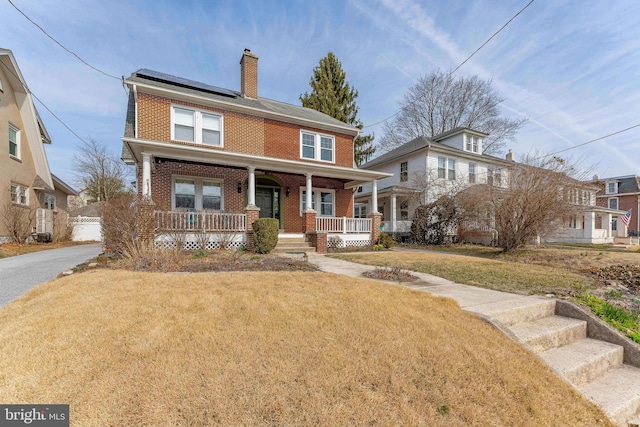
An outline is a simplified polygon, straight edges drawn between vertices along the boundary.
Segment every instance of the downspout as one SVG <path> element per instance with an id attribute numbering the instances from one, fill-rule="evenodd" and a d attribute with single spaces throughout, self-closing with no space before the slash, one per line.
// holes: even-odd
<path id="1" fill-rule="evenodd" d="M 429 201 L 429 167 L 428 163 L 429 159 L 430 144 L 428 142 L 427 146 L 427 150 L 425 162 L 426 187 L 425 192 L 424 200 L 424 204 L 427 205 Z"/>

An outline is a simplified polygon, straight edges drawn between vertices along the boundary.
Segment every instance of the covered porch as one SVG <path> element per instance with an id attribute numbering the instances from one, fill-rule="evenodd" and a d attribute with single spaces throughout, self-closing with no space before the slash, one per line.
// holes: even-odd
<path id="1" fill-rule="evenodd" d="M 588 244 L 613 244 L 616 237 L 625 237 L 627 233 L 627 227 L 619 218 L 625 214 L 625 211 L 592 206 L 571 218 L 567 226 L 560 229 L 556 235 L 546 239 L 549 242 L 577 243 Z"/>
<path id="2" fill-rule="evenodd" d="M 253 242 L 252 223 L 259 218 L 273 218 L 279 220 L 280 233 L 301 233 L 318 245 L 328 244 L 328 236 L 339 236 L 330 241 L 340 241 L 343 246 L 350 246 L 350 242 L 357 242 L 360 246 L 365 239 L 370 246 L 375 237 L 374 217 L 353 219 L 353 190 L 365 182 L 374 184 L 377 179 L 388 175 L 366 170 L 280 159 L 153 141 L 125 139 L 138 170 L 138 193 L 143 197 L 152 200 L 157 207 L 154 216 L 157 243 L 162 247 L 174 244 L 167 242 L 183 239 L 187 248 L 216 249 L 222 247 L 245 247 L 251 251 Z"/>
<path id="3" fill-rule="evenodd" d="M 381 214 L 381 231 L 388 233 L 395 234 L 408 235 L 411 231 L 412 217 L 413 211 L 419 203 L 419 191 L 403 186 L 391 186 L 376 191 L 376 207 L 373 206 L 372 201 L 374 196 L 371 192 L 363 193 L 356 193 L 355 199 L 356 213 L 362 216 L 369 215 L 374 209 Z"/>

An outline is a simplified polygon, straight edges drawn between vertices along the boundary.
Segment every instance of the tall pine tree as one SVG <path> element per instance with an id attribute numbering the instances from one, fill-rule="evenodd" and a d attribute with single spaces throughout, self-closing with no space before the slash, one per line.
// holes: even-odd
<path id="1" fill-rule="evenodd" d="M 358 91 L 351 87 L 346 80 L 346 74 L 340 62 L 333 53 L 329 52 L 326 57 L 322 58 L 319 63 L 314 69 L 309 83 L 312 89 L 311 94 L 305 93 L 299 96 L 303 106 L 317 110 L 355 127 L 362 129 L 363 125 L 361 121 L 357 119 L 358 107 L 355 101 L 358 95 Z M 373 144 L 374 134 L 356 136 L 354 143 L 354 158 L 357 166 L 367 162 L 376 150 Z"/>

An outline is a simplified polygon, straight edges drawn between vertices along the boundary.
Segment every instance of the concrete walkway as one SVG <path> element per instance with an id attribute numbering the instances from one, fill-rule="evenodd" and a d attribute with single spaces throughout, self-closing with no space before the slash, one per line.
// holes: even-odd
<path id="1" fill-rule="evenodd" d="M 537 296 L 527 296 L 492 290 L 456 283 L 446 279 L 428 274 L 411 271 L 410 273 L 419 279 L 413 282 L 387 282 L 401 285 L 437 296 L 452 298 L 459 304 L 462 309 L 485 316 L 491 316 L 506 309 L 523 305 L 529 305 L 533 302 L 549 300 L 548 298 Z M 377 266 L 370 266 L 328 257 L 313 253 L 308 253 L 308 261 L 319 267 L 321 271 L 361 278 L 363 272 L 376 270 Z"/>

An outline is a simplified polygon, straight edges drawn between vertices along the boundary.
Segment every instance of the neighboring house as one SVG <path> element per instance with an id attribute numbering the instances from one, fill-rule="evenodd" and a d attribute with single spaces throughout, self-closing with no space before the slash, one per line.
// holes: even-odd
<path id="1" fill-rule="evenodd" d="M 507 169 L 513 165 L 513 154 L 509 153 L 505 159 L 482 154 L 483 141 L 487 134 L 466 128 L 457 128 L 432 138 L 418 137 L 366 163 L 362 168 L 379 170 L 393 175 L 379 181 L 377 185 L 377 204 L 371 207 L 372 185 L 366 184 L 357 190 L 355 198 L 355 216 L 363 216 L 366 212 L 379 211 L 383 216 L 382 222 L 384 230 L 391 233 L 409 234 L 414 210 L 420 204 L 428 204 L 438 199 L 441 195 L 455 193 L 472 185 L 483 184 L 498 186 L 505 186 Z"/>
<path id="2" fill-rule="evenodd" d="M 457 128 L 432 138 L 419 137 L 378 157 L 363 165 L 362 169 L 373 169 L 394 174 L 377 182 L 377 203 L 371 207 L 373 185 L 367 184 L 362 186 L 356 191 L 354 211 L 355 217 L 360 217 L 369 212 L 377 210 L 383 215 L 382 224 L 384 231 L 402 236 L 409 236 L 414 210 L 418 205 L 431 203 L 444 194 L 452 195 L 474 185 L 507 186 L 510 171 L 515 164 L 513 155 L 510 151 L 504 159 L 481 153 L 484 140 L 488 135 L 468 128 Z M 595 203 L 596 188 L 586 188 L 580 183 L 581 190 L 572 190 L 568 196 L 581 212 L 547 241 L 579 243 L 610 243 L 623 232 L 621 228 L 615 229 L 615 219 L 624 212 L 614 209 L 597 207 Z M 451 232 L 467 241 L 488 244 L 494 236 L 490 218 L 487 224 L 476 224 L 466 223 Z"/>
<path id="3" fill-rule="evenodd" d="M 136 166 L 138 195 L 149 198 L 160 208 L 155 214 L 157 230 L 166 237 L 157 236 L 157 245 L 171 245 L 166 236 L 184 233 L 193 241 L 185 247 L 196 247 L 197 233 L 205 232 L 211 235 L 206 248 L 220 247 L 221 239 L 228 239 L 228 234 L 237 234 L 230 246 L 252 245 L 251 225 L 256 218 L 276 218 L 280 224 L 280 239 L 304 235 L 321 250 L 326 250 L 327 233 L 339 235 L 342 245 L 368 245 L 377 237 L 379 216 L 353 220 L 353 192 L 359 185 L 389 176 L 383 173 L 355 168 L 353 156 L 353 140 L 360 130 L 314 110 L 260 97 L 258 93 L 258 56 L 245 49 L 240 62 L 241 91 L 225 89 L 145 69 L 138 70 L 125 80 L 130 92 L 123 145 L 123 161 Z"/>
<path id="4" fill-rule="evenodd" d="M 596 196 L 596 205 L 625 212 L 631 209 L 632 213 L 628 228 L 628 236 L 637 236 L 640 229 L 640 219 L 639 215 L 640 207 L 640 176 L 634 175 L 624 176 L 599 179 L 595 176 L 594 180 L 599 184 L 599 190 Z M 614 229 L 621 229 L 620 225 L 624 225 L 619 218 L 614 218 L 613 225 Z"/>
<path id="5" fill-rule="evenodd" d="M 71 211 L 96 202 L 88 189 L 85 188 L 77 192 L 77 195 L 69 196 L 68 201 L 69 210 Z"/>
<path id="6" fill-rule="evenodd" d="M 66 216 L 66 194 L 76 194 L 69 186 L 51 174 L 43 144 L 50 144 L 51 140 L 41 119 L 37 112 L 23 76 L 11 51 L 0 47 L 0 136 L 0 211 L 3 215 L 0 219 L 0 241 L 7 241 L 13 233 L 11 229 L 17 227 L 8 225 L 7 217 L 12 216 L 14 225 L 18 218 L 27 219 L 27 227 L 34 227 L 33 231 L 42 238 L 53 237 L 57 232 L 64 233 L 62 227 L 66 228 L 66 221 L 58 221 L 61 225 L 55 230 L 56 217 Z M 29 224 L 28 219 L 33 216 L 35 221 Z"/>

